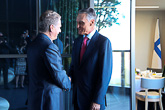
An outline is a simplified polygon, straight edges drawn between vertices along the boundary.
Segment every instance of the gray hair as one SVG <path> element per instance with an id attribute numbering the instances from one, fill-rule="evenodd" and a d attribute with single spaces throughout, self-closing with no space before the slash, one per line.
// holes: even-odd
<path id="1" fill-rule="evenodd" d="M 93 19 L 94 19 L 96 23 L 96 14 L 94 9 L 92 8 L 86 8 L 84 9 L 79 10 L 78 14 L 81 14 L 86 13 L 88 21 L 92 20 Z"/>
<path id="2" fill-rule="evenodd" d="M 39 32 L 45 32 L 49 31 L 50 25 L 52 25 L 56 26 L 58 22 L 61 18 L 61 16 L 57 13 L 56 12 L 51 10 L 49 10 L 45 11 L 40 17 L 39 24 Z"/>

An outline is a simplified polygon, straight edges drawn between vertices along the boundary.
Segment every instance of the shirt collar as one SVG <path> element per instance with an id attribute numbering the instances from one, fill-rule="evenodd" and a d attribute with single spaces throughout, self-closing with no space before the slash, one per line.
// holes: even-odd
<path id="1" fill-rule="evenodd" d="M 90 40 L 94 34 L 95 34 L 96 30 L 95 28 L 93 31 L 86 36 L 86 38 L 87 36 Z M 85 36 L 86 35 L 83 35 L 83 39 Z"/>

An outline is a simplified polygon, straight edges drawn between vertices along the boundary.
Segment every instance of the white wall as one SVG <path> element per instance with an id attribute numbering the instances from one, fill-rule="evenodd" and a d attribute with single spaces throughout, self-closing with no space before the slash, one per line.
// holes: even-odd
<path id="1" fill-rule="evenodd" d="M 162 63 L 164 63 L 165 59 L 165 11 L 136 11 L 135 22 L 135 67 L 138 68 L 142 70 L 146 70 L 147 67 L 151 67 L 152 53 L 153 53 L 154 45 L 154 38 L 156 22 L 157 18 L 159 18 L 160 24 L 160 36 L 162 52 Z"/>

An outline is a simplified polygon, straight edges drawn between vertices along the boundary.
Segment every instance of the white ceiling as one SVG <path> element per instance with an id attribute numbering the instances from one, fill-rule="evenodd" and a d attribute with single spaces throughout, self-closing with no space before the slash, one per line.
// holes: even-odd
<path id="1" fill-rule="evenodd" d="M 159 6 L 159 9 L 136 9 L 139 10 L 165 10 L 165 0 L 136 0 L 136 6 Z"/>

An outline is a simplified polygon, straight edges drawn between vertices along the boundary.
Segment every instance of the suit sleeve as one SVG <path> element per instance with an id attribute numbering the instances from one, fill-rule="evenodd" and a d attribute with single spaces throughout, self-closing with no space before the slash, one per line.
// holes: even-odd
<path id="1" fill-rule="evenodd" d="M 100 104 L 104 104 L 105 100 L 104 100 L 107 90 L 111 77 L 112 71 L 112 50 L 110 41 L 107 39 L 106 38 L 105 42 L 102 43 L 103 47 L 102 45 L 99 52 L 99 71 L 98 78 L 95 91 L 93 102 Z"/>
<path id="2" fill-rule="evenodd" d="M 57 46 L 54 44 L 50 44 L 52 45 L 49 45 L 45 52 L 45 58 L 44 56 L 45 63 L 49 71 L 51 76 L 55 83 L 57 83 L 61 88 L 66 90 L 70 90 L 71 86 L 71 83 L 67 75 L 65 70 L 63 70 L 62 59 L 61 60 L 61 55 L 59 51 Z"/>
<path id="3" fill-rule="evenodd" d="M 74 58 L 74 53 L 75 49 L 74 51 L 75 47 L 75 42 L 72 49 L 72 58 L 70 66 L 68 73 L 68 76 L 71 77 L 71 81 L 73 84 L 74 80 L 73 76 L 74 72 L 74 63 L 73 65 L 74 61 L 75 56 Z"/>

